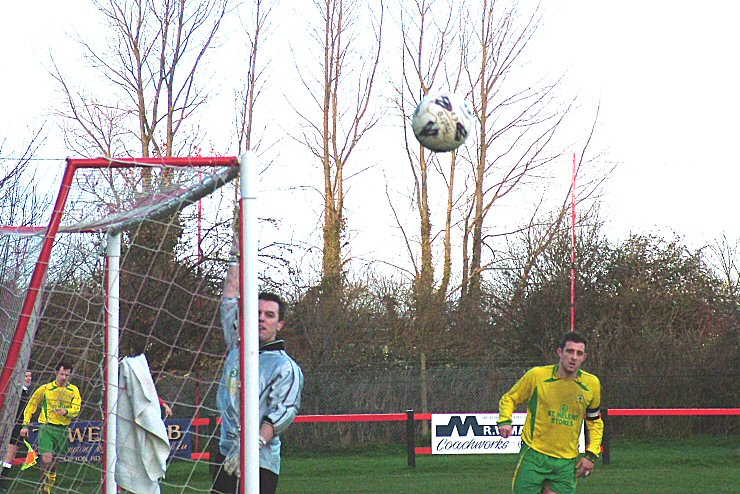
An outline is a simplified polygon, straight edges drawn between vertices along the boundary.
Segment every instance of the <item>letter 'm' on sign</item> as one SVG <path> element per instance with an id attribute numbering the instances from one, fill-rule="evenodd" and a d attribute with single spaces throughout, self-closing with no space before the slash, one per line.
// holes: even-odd
<path id="1" fill-rule="evenodd" d="M 448 437 L 452 436 L 453 431 L 457 430 L 457 434 L 460 436 L 467 436 L 470 429 L 472 429 L 475 436 L 483 435 L 483 431 L 476 418 L 474 415 L 465 416 L 464 422 L 461 415 L 452 415 L 446 425 L 439 425 L 435 426 L 436 434 L 438 436 L 444 436 Z"/>

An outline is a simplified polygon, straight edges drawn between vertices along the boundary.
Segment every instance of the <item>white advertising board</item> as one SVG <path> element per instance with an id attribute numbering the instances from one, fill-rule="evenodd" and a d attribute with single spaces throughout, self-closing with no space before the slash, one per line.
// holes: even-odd
<path id="1" fill-rule="evenodd" d="M 496 424 L 499 417 L 498 412 L 488 414 L 432 414 L 432 454 L 504 454 L 519 453 L 521 445 L 521 433 L 526 417 L 526 413 L 514 413 L 512 419 L 513 435 L 505 439 L 500 436 Z M 582 426 L 579 444 L 579 451 L 585 452 L 585 441 Z"/>

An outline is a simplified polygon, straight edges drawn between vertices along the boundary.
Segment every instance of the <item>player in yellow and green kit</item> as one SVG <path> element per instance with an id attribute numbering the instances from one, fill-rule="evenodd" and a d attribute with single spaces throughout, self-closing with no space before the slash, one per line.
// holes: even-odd
<path id="1" fill-rule="evenodd" d="M 39 420 L 38 452 L 41 456 L 43 471 L 41 493 L 50 494 L 56 479 L 56 464 L 61 456 L 67 453 L 69 446 L 69 425 L 74 418 L 78 416 L 81 408 L 81 396 L 77 387 L 69 382 L 73 367 L 69 364 L 63 361 L 56 366 L 56 379 L 52 382 L 39 387 L 33 394 L 29 400 L 24 411 L 22 437 L 29 438 L 29 426 L 34 415 L 40 409 Z"/>
<path id="2" fill-rule="evenodd" d="M 600 415 L 601 395 L 601 385 L 597 377 L 580 369 L 586 358 L 586 338 L 578 332 L 568 332 L 563 337 L 557 351 L 559 359 L 558 364 L 531 368 L 500 400 L 498 429 L 501 437 L 506 438 L 512 434 L 512 415 L 518 405 L 527 404 L 527 416 L 522 431 L 522 445 L 512 483 L 512 493 L 517 494 L 572 494 L 576 492 L 576 478 L 590 475 L 600 451 L 604 425 Z M 578 443 L 584 417 L 590 440 L 584 457 L 579 460 Z"/>

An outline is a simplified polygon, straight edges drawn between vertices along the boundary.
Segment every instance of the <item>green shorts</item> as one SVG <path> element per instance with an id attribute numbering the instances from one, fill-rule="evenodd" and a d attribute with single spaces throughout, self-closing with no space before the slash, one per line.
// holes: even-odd
<path id="1" fill-rule="evenodd" d="M 65 426 L 49 424 L 41 424 L 39 429 L 38 444 L 38 454 L 51 453 L 55 455 L 62 456 L 66 455 L 70 445 L 69 434 L 69 428 Z"/>
<path id="2" fill-rule="evenodd" d="M 576 494 L 576 470 L 577 458 L 571 459 L 554 458 L 534 450 L 523 442 L 512 482 L 512 494 L 539 494 L 546 483 L 556 494 Z"/>

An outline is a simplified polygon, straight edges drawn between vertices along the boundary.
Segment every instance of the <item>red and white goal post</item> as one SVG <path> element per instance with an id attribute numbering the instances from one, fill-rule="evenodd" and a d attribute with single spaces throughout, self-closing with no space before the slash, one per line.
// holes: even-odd
<path id="1" fill-rule="evenodd" d="M 98 491 L 115 494 L 116 436 L 120 342 L 129 342 L 129 347 L 144 347 L 153 373 L 169 383 L 167 401 L 173 402 L 176 418 L 185 420 L 216 412 L 214 399 L 225 354 L 217 310 L 225 265 L 234 234 L 239 236 L 241 307 L 240 332 L 242 419 L 241 491 L 251 494 L 259 492 L 257 257 L 256 155 L 250 151 L 239 157 L 135 158 L 68 159 L 56 199 L 45 226 L 29 226 L 23 214 L 0 230 L 0 358 L 4 359 L 0 376 L 0 439 L 4 455 L 16 417 L 21 378 L 26 370 L 34 370 L 33 389 L 53 380 L 57 363 L 63 360 L 74 364 L 72 382 L 80 388 L 83 400 L 79 421 L 101 421 L 102 462 L 84 468 L 99 468 L 102 489 L 82 482 L 78 473 L 70 474 L 74 462 L 64 463 L 58 468 L 60 481 L 68 492 Z M 234 225 L 234 196 L 238 196 L 239 223 Z M 191 489 L 186 485 L 171 484 L 168 491 Z M 240 175 L 238 190 L 229 184 Z M 218 441 L 218 436 L 200 438 L 204 441 Z M 195 473 L 197 460 L 188 460 Z"/>

